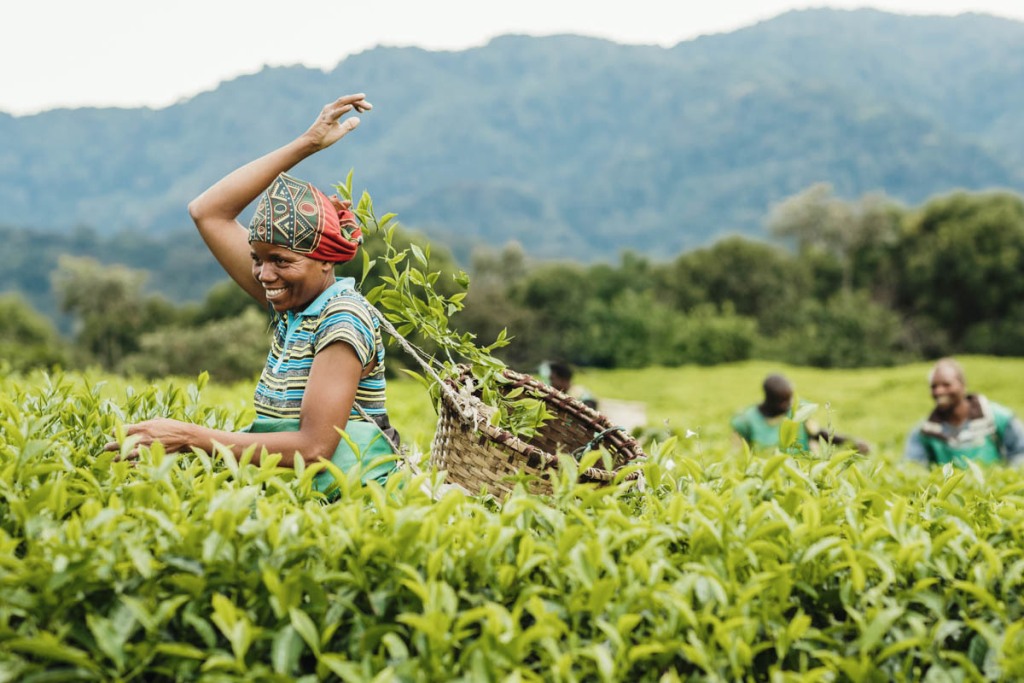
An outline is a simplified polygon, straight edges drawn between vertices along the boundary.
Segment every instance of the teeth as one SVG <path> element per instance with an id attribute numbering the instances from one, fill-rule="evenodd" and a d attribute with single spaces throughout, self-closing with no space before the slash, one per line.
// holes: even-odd
<path id="1" fill-rule="evenodd" d="M 273 298 L 284 292 L 283 288 L 278 289 L 265 289 L 265 293 L 268 298 Z"/>

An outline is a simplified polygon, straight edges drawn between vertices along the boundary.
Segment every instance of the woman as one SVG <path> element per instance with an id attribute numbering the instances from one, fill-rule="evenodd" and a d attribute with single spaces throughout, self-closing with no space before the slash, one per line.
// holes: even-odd
<path id="1" fill-rule="evenodd" d="M 334 278 L 334 264 L 352 259 L 362 239 L 349 203 L 326 197 L 313 186 L 284 173 L 305 158 L 330 146 L 359 126 L 359 117 L 343 115 L 373 109 L 363 94 L 353 94 L 327 104 L 307 131 L 291 142 L 239 168 L 218 181 L 189 204 L 189 212 L 206 244 L 225 270 L 246 292 L 271 309 L 277 326 L 268 359 L 255 392 L 256 421 L 244 432 L 228 432 L 170 419 L 152 419 L 126 427 L 126 434 L 137 442 L 129 457 L 137 456 L 137 447 L 159 442 L 170 452 L 197 447 L 211 453 L 215 443 L 230 447 L 236 455 L 255 445 L 254 463 L 258 463 L 263 451 L 282 454 L 281 465 L 292 466 L 298 456 L 308 464 L 330 459 L 345 472 L 362 459 L 364 482 L 370 478 L 383 479 L 395 466 L 393 459 L 369 470 L 364 468 L 372 457 L 393 452 L 398 436 L 390 427 L 384 405 L 384 350 L 376 314 L 355 288 L 352 278 Z M 240 213 L 257 197 L 261 197 L 248 230 L 236 220 Z M 327 471 L 319 473 L 315 486 L 323 491 L 334 481 Z M 107 450 L 119 450 L 119 442 L 108 443 Z"/>

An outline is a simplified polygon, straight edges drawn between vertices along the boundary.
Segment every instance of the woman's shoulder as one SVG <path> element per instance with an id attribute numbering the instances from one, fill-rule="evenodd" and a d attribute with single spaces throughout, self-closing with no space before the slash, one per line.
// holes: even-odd
<path id="1" fill-rule="evenodd" d="M 357 290 L 347 290 L 335 293 L 325 301 L 320 314 L 321 317 L 328 317 L 340 312 L 348 312 L 361 318 L 370 319 L 374 317 L 374 309 L 367 299 Z"/>
<path id="2" fill-rule="evenodd" d="M 362 311 L 369 315 L 373 307 L 365 297 L 355 286 L 353 278 L 339 278 L 334 285 L 327 289 L 306 312 L 322 315 L 327 311 L 331 311 L 339 309 L 352 309 L 356 311 Z"/>
<path id="3" fill-rule="evenodd" d="M 377 312 L 363 294 L 353 287 L 338 287 L 325 297 L 315 316 L 310 320 L 322 334 L 327 334 L 330 330 L 346 328 L 356 330 L 369 341 L 378 335 L 380 324 Z"/>

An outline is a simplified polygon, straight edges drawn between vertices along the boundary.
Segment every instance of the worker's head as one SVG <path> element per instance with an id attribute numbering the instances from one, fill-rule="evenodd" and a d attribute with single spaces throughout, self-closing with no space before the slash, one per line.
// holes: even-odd
<path id="1" fill-rule="evenodd" d="M 569 364 L 561 361 L 553 361 L 548 364 L 551 386 L 563 392 L 567 392 L 570 386 L 573 375 L 573 371 Z"/>
<path id="2" fill-rule="evenodd" d="M 954 408 L 966 397 L 966 380 L 962 366 L 955 360 L 951 358 L 943 358 L 936 362 L 929 373 L 928 377 L 932 397 L 937 409 L 942 411 Z"/>
<path id="3" fill-rule="evenodd" d="M 769 374 L 763 382 L 764 400 L 762 407 L 762 413 L 769 417 L 773 417 L 787 413 L 791 409 L 794 391 L 791 382 L 780 374 Z"/>

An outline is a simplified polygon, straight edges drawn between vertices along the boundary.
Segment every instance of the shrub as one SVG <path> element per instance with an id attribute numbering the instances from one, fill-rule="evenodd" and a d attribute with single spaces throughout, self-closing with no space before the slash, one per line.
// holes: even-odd
<path id="1" fill-rule="evenodd" d="M 47 319 L 32 309 L 20 296 L 14 294 L 0 295 L 0 357 L 11 370 L 22 371 L 38 367 L 53 367 L 66 362 L 65 351 L 56 331 Z"/>
<path id="2" fill-rule="evenodd" d="M 904 344 L 902 324 L 897 314 L 874 301 L 865 292 L 839 293 L 824 304 L 810 299 L 801 305 L 798 315 L 798 321 L 792 329 L 771 340 L 765 340 L 760 346 L 758 353 L 761 357 L 778 359 L 791 364 L 827 368 L 874 367 L 892 365 L 904 359 L 909 354 Z"/>
<path id="3" fill-rule="evenodd" d="M 140 350 L 124 359 L 118 368 L 123 372 L 153 378 L 171 375 L 185 376 L 195 373 L 197 369 L 204 370 L 217 380 L 226 382 L 254 378 L 265 364 L 270 341 L 267 315 L 252 308 L 235 317 L 216 320 L 197 327 L 164 327 L 141 336 L 139 343 Z"/>
<path id="4" fill-rule="evenodd" d="M 689 363 L 701 365 L 712 365 L 740 361 L 749 359 L 757 338 L 757 324 L 754 319 L 736 314 L 731 305 L 726 304 L 720 312 L 710 305 L 699 306 L 685 316 L 673 331 L 671 349 L 672 356 L 662 361 L 670 365 Z"/>
<path id="5" fill-rule="evenodd" d="M 438 475 L 402 472 L 382 487 L 343 477 L 338 501 L 327 505 L 310 483 L 319 466 L 280 468 L 272 456 L 255 466 L 225 450 L 172 454 L 145 448 L 136 464 L 118 461 L 102 448 L 121 423 L 158 413 L 232 430 L 242 416 L 201 402 L 202 384 L 161 383 L 140 392 L 109 386 L 92 376 L 35 374 L 24 380 L 0 377 L 0 672 L 6 680 L 402 680 L 598 680 L 1014 680 L 1024 675 L 1024 604 L 1017 598 L 1024 585 L 1024 478 L 1015 470 L 902 469 L 892 463 L 830 448 L 817 456 L 728 454 L 669 439 L 643 465 L 645 487 L 577 485 L 574 474 L 589 463 L 563 459 L 551 497 L 535 497 L 519 488 L 503 501 L 440 490 Z"/>

